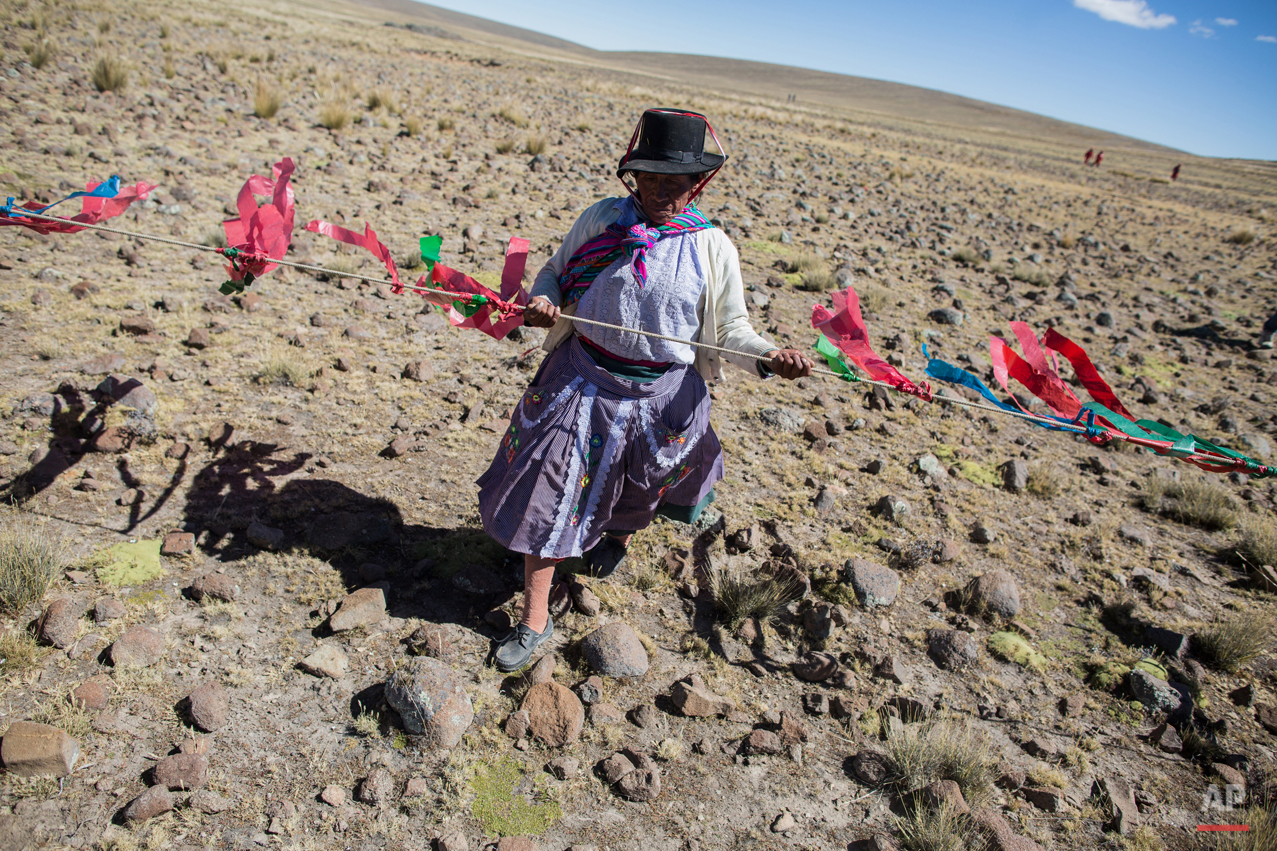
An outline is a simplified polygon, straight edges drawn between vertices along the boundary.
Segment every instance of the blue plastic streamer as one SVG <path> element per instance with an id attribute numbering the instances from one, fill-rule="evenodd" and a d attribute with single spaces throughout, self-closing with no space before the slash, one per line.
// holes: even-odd
<path id="1" fill-rule="evenodd" d="M 85 197 L 102 198 L 114 198 L 118 195 L 120 187 L 120 176 L 112 175 L 109 179 L 101 183 L 92 190 L 75 192 L 42 208 L 36 209 L 29 209 L 13 206 L 14 198 L 9 198 L 5 207 L 0 207 L 0 211 L 7 215 L 33 213 L 42 214 L 53 207 L 68 200 Z"/>

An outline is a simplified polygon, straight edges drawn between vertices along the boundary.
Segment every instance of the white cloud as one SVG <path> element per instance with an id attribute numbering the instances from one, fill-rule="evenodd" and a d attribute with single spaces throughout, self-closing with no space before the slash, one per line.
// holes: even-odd
<path id="1" fill-rule="evenodd" d="M 1269 35 L 1261 35 L 1256 38 L 1257 41 L 1272 43 L 1277 43 L 1277 37 Z"/>
<path id="2" fill-rule="evenodd" d="M 1200 36 L 1204 38 L 1212 38 L 1216 32 L 1213 29 L 1202 25 L 1202 21 L 1200 19 L 1193 22 L 1189 30 L 1190 34 Z"/>
<path id="3" fill-rule="evenodd" d="M 1150 8 L 1145 0 L 1073 0 L 1075 7 L 1095 13 L 1103 19 L 1128 25 L 1143 29 L 1161 29 L 1177 23 L 1175 16 L 1167 14 L 1157 14 Z"/>
<path id="4" fill-rule="evenodd" d="M 1223 27 L 1229 27 L 1236 26 L 1238 23 L 1237 19 L 1225 18 L 1220 17 L 1215 19 L 1216 24 Z"/>

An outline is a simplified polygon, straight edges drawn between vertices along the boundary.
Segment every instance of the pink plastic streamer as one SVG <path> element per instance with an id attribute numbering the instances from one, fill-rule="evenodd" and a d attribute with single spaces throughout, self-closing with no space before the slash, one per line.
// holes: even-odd
<path id="1" fill-rule="evenodd" d="M 232 281 L 242 281 L 247 272 L 258 278 L 278 267 L 267 258 L 282 259 L 290 246 L 295 215 L 294 196 L 290 179 L 295 170 L 294 160 L 286 157 L 273 166 L 273 179 L 254 174 L 245 182 L 237 197 L 238 219 L 224 220 L 223 225 L 229 247 L 237 249 L 245 255 L 238 264 L 227 265 L 226 270 Z M 258 207 L 254 195 L 270 196 L 271 200 Z"/>
<path id="2" fill-rule="evenodd" d="M 860 310 L 858 297 L 853 287 L 849 286 L 845 291 L 833 293 L 832 299 L 835 312 L 831 312 L 822 305 L 814 305 L 812 315 L 812 326 L 821 332 L 852 362 L 874 380 L 885 382 L 901 392 L 929 400 L 932 395 L 928 383 L 916 384 L 875 353 L 868 341 L 868 333 Z"/>

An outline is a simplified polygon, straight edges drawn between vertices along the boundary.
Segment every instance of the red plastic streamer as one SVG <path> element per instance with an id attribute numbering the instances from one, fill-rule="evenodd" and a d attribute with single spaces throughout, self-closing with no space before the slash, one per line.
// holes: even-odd
<path id="1" fill-rule="evenodd" d="M 258 277 L 278 267 L 270 259 L 282 259 L 290 245 L 295 216 L 294 197 L 290 179 L 295 170 L 295 162 L 287 156 L 273 166 L 273 179 L 254 174 L 246 181 L 237 197 L 238 219 L 224 220 L 223 225 L 229 246 L 242 252 L 238 263 L 227 265 L 226 270 L 231 281 L 243 281 L 246 273 Z M 270 195 L 272 200 L 258 207 L 254 195 Z"/>
<path id="2" fill-rule="evenodd" d="M 812 315 L 812 326 L 821 332 L 852 362 L 861 368 L 871 379 L 887 383 L 901 392 L 916 396 L 928 401 L 933 397 L 928 383 L 915 384 L 875 353 L 868 341 L 868 333 L 860 310 L 858 297 L 853 287 L 848 286 L 845 292 L 835 292 L 832 296 L 835 312 L 831 312 L 822 305 L 814 305 Z"/>
<path id="3" fill-rule="evenodd" d="M 57 233 L 74 233 L 86 229 L 71 223 L 93 225 L 122 214 L 134 201 L 146 200 L 157 185 L 140 182 L 132 186 L 122 188 L 114 198 L 86 197 L 82 199 L 82 211 L 62 223 L 22 216 L 0 216 L 0 226 L 22 226 L 42 234 Z M 24 204 L 20 209 L 41 210 L 45 205 L 32 201 Z M 99 186 L 100 182 L 89 181 L 85 186 L 90 192 Z"/>
<path id="4" fill-rule="evenodd" d="M 1043 344 L 1047 349 L 1057 352 L 1071 363 L 1076 375 L 1093 399 L 1114 411 L 1131 420 L 1137 419 L 1122 403 L 1108 384 L 1103 379 L 1087 354 L 1079 345 L 1050 328 L 1043 337 Z"/>
<path id="5" fill-rule="evenodd" d="M 529 240 L 512 236 L 508 245 L 502 276 L 501 295 L 497 294 L 463 273 L 437 263 L 432 272 L 432 282 L 441 288 L 455 293 L 482 296 L 488 300 L 488 304 L 482 305 L 468 318 L 449 301 L 449 320 L 456 327 L 475 328 L 499 340 L 504 338 L 513 328 L 523 324 L 522 308 L 528 303 L 528 296 L 521 283 L 529 248 Z M 433 294 L 426 294 L 427 300 L 437 303 L 446 298 Z"/>
<path id="6" fill-rule="evenodd" d="M 387 247 L 378 240 L 376 232 L 366 222 L 364 234 L 362 234 L 325 221 L 316 220 L 308 223 L 305 227 L 307 231 L 319 233 L 350 245 L 364 248 L 381 260 L 391 277 L 392 292 L 400 295 L 404 290 L 395 264 Z"/>

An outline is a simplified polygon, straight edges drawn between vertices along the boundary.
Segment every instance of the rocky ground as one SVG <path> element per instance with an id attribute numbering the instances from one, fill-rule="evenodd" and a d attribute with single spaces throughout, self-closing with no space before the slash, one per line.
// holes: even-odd
<path id="1" fill-rule="evenodd" d="M 566 582 L 557 593 L 556 644 L 531 672 L 503 679 L 484 660 L 520 602 L 517 564 L 479 530 L 474 490 L 539 359 L 539 331 L 495 342 L 384 286 L 277 270 L 238 298 L 219 297 L 216 256 L 92 232 L 47 237 L 10 227 L 0 233 L 0 358 L 4 364 L 0 480 L 14 506 L 3 522 L 64 544 L 68 555 L 45 599 L 3 616 L 1 829 L 4 847 L 581 849 L 882 848 L 911 841 L 901 821 L 922 784 L 921 810 L 970 806 L 997 848 L 1198 848 L 1197 824 L 1230 820 L 1201 802 L 1224 783 L 1266 789 L 1277 722 L 1277 678 L 1268 654 L 1232 673 L 1213 667 L 1191 635 L 1237 615 L 1264 629 L 1274 608 L 1237 558 L 1238 528 L 1273 523 L 1274 486 L 986 416 L 816 380 L 762 383 L 737 372 L 712 392 L 728 470 L 712 520 L 697 529 L 662 521 L 637 536 L 627 568 L 610 580 Z M 1012 319 L 1056 328 L 1085 346 L 1133 410 L 1270 461 L 1277 368 L 1253 340 L 1277 301 L 1277 258 L 1266 232 L 1277 184 L 1265 165 L 1189 159 L 1179 183 L 1165 183 L 1166 154 L 1110 151 L 1101 172 L 1051 143 L 731 97 L 514 53 L 336 5 L 3 3 L 3 192 L 48 201 L 112 173 L 161 185 L 116 225 L 212 244 L 244 178 L 294 156 L 299 224 L 290 256 L 350 274 L 380 275 L 371 258 L 299 229 L 311 217 L 376 229 L 406 267 L 420 235 L 443 233 L 445 262 L 495 284 L 510 234 L 532 240 L 534 272 L 584 206 L 619 189 L 610 173 L 643 107 L 677 102 L 710 114 L 732 157 L 702 205 L 739 246 L 755 326 L 795 347 L 813 343 L 808 317 L 821 288 L 855 283 L 877 345 L 915 379 L 931 353 L 988 377 L 987 335 L 1008 336 Z M 772 577 L 799 590 L 771 619 L 724 616 L 731 578 Z M 1209 479 L 1221 486 L 1229 520 L 1204 529 L 1174 500 L 1147 496 Z M 900 741 L 953 741 L 968 772 L 935 769 L 902 780 Z M 108 547 L 162 541 L 161 576 L 118 573 Z M 99 55 L 128 60 L 128 85 L 102 95 L 89 80 Z M 258 81 L 283 93 L 283 107 L 268 121 L 252 114 Z M 333 105 L 353 120 L 338 132 L 318 124 Z M 27 61 L 42 40 L 57 49 L 40 70 Z"/>

